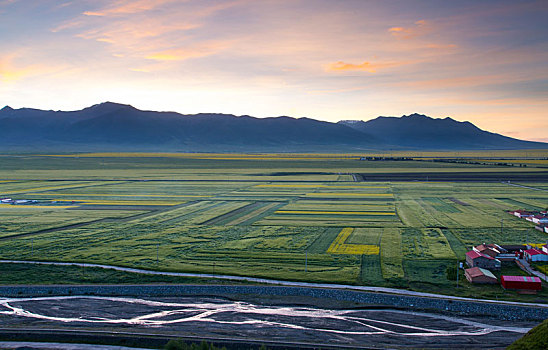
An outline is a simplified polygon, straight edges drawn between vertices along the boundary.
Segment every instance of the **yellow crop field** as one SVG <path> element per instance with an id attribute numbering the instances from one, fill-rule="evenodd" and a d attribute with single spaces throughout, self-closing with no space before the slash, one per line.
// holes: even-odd
<path id="1" fill-rule="evenodd" d="M 533 248 L 541 249 L 546 243 L 526 243 L 529 245 Z"/>
<path id="2" fill-rule="evenodd" d="M 327 251 L 328 253 L 335 254 L 365 255 L 379 255 L 379 247 L 375 245 L 349 244 L 345 244 L 345 242 L 352 233 L 354 229 L 352 228 L 344 228 L 335 239 L 330 246 Z"/>

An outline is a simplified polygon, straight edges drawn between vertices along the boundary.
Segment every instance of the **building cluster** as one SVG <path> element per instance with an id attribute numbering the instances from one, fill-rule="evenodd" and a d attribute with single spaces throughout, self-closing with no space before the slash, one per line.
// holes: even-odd
<path id="1" fill-rule="evenodd" d="M 0 198 L 0 203 L 3 204 L 10 204 L 15 205 L 28 204 L 35 203 L 38 201 L 34 200 L 29 200 L 21 199 L 17 200 L 10 198 Z"/>
<path id="2" fill-rule="evenodd" d="M 515 210 L 508 212 L 511 214 L 519 218 L 521 218 L 536 224 L 536 229 L 537 229 L 543 232 L 548 233 L 548 211 L 541 211 L 539 212 L 523 210 Z"/>
<path id="3" fill-rule="evenodd" d="M 493 274 L 492 270 L 500 270 L 503 263 L 508 262 L 513 262 L 519 259 L 524 259 L 530 262 L 544 261 L 548 262 L 548 245 L 545 245 L 540 249 L 518 245 L 510 245 L 500 246 L 496 244 L 484 244 L 486 243 L 473 247 L 472 251 L 466 252 L 466 262 L 469 268 L 465 270 L 465 277 L 470 283 L 483 284 L 495 284 L 499 283 L 497 277 Z M 523 293 L 535 293 L 542 288 L 540 277 L 522 276 L 508 276 L 502 275 L 500 280 L 501 286 L 505 289 L 516 290 Z"/>

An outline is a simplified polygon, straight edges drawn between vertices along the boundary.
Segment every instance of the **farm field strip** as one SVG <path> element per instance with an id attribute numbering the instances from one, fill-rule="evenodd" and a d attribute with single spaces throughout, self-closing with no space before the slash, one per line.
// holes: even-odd
<path id="1" fill-rule="evenodd" d="M 0 204 L 0 209 L 5 210 L 5 209 L 12 210 L 17 210 L 22 209 L 19 207 L 23 207 L 26 209 L 61 209 L 74 208 L 74 206 L 66 205 L 68 206 L 58 205 L 20 205 L 4 204 Z"/>
<path id="2" fill-rule="evenodd" d="M 311 211 L 299 210 L 279 210 L 274 213 L 277 214 L 300 214 L 305 215 L 310 214 L 319 215 L 323 214 L 330 215 L 361 215 L 365 216 L 372 215 L 383 215 L 394 216 L 397 214 L 394 212 L 372 212 L 358 211 L 360 212 L 352 211 L 315 211 L 309 210 Z"/>
<path id="3" fill-rule="evenodd" d="M 142 201 L 120 200 L 78 200 L 76 203 L 86 205 L 114 205 L 121 206 L 125 205 L 140 206 L 171 206 L 186 203 L 181 201 Z"/>
<path id="4" fill-rule="evenodd" d="M 104 185 L 104 183 L 98 182 L 96 183 L 82 182 L 80 183 L 68 185 L 51 186 L 30 188 L 12 191 L 8 190 L 9 191 L 4 192 L 9 195 L 19 194 L 34 193 L 49 192 L 57 190 L 71 189 L 76 188 L 92 187 Z"/>
<path id="5" fill-rule="evenodd" d="M 242 223 L 250 224 L 258 219 L 261 215 L 274 208 L 281 205 L 278 203 L 266 203 L 266 204 L 250 212 L 245 215 L 242 216 L 227 223 L 226 224 L 226 225 L 231 226 L 235 225 L 244 224 Z"/>
<path id="6" fill-rule="evenodd" d="M 345 204 L 338 202 L 329 202 L 327 203 L 323 201 L 321 202 L 312 203 L 312 201 L 298 201 L 287 204 L 286 208 L 289 210 L 312 210 L 317 209 L 317 210 L 340 209 L 346 211 L 353 211 L 350 209 L 361 210 L 365 210 L 373 208 L 390 209 L 394 209 L 396 205 L 392 202 L 391 204 L 367 204 L 363 202 L 358 202 L 354 204 Z"/>
<path id="7" fill-rule="evenodd" d="M 350 193 L 352 192 L 344 193 L 336 193 L 320 192 L 317 192 L 313 193 L 309 193 L 305 194 L 305 196 L 316 197 L 338 197 L 336 198 L 343 197 L 354 197 L 352 196 L 361 197 L 381 197 L 392 198 L 394 194 L 388 193 Z"/>
<path id="8" fill-rule="evenodd" d="M 201 212 L 197 215 L 192 217 L 188 219 L 187 223 L 192 224 L 203 225 L 210 220 L 226 214 L 232 211 L 252 204 L 251 202 L 240 201 L 236 202 L 221 202 L 220 205 L 211 208 Z"/>
<path id="9" fill-rule="evenodd" d="M 253 202 L 255 203 L 250 203 L 244 206 L 237 207 L 237 208 L 226 213 L 218 216 L 206 221 L 202 222 L 201 225 L 224 225 L 228 221 L 234 220 L 239 218 L 239 217 L 264 205 L 264 203 L 258 202 Z"/>
<path id="10" fill-rule="evenodd" d="M 131 221 L 134 223 L 148 223 L 151 225 L 162 223 L 183 221 L 181 220 L 192 217 L 195 214 L 212 208 L 221 205 L 223 202 L 205 201 L 199 201 L 197 202 L 188 202 L 159 211 L 151 213 L 145 217 L 139 218 Z"/>
<path id="11" fill-rule="evenodd" d="M 360 185 L 340 185 L 336 184 L 330 185 L 325 185 L 303 184 L 260 184 L 253 187 L 256 188 L 320 188 L 339 189 L 337 188 L 346 189 L 389 189 L 391 186 L 382 186 Z"/>
<path id="12" fill-rule="evenodd" d="M 236 197 L 238 196 L 259 197 L 297 197 L 306 193 L 300 193 L 291 191 L 283 192 L 262 192 L 240 191 L 235 191 L 237 192 L 232 192 L 224 194 L 222 195 L 225 196 L 232 196 Z"/>
<path id="13" fill-rule="evenodd" d="M 353 233 L 354 229 L 352 228 L 343 228 L 339 234 L 332 243 L 327 250 L 327 253 L 334 254 L 366 255 L 379 255 L 379 247 L 375 245 L 354 244 L 350 244 L 346 243 L 350 235 Z"/>
<path id="14" fill-rule="evenodd" d="M 400 278 L 404 277 L 405 273 L 403 269 L 402 243 L 401 234 L 401 230 L 397 228 L 385 228 L 382 233 L 381 240 L 380 254 L 381 258 L 381 268 L 382 274 L 385 279 L 390 278 Z"/>
<path id="15" fill-rule="evenodd" d="M 203 198 L 212 197 L 212 195 L 174 195 L 168 194 L 164 195 L 152 194 L 134 194 L 130 195 L 126 194 L 101 193 L 79 194 L 55 193 L 54 193 L 52 193 L 51 196 L 57 196 L 80 197 L 131 197 L 136 198 L 138 197 L 149 198 L 147 197 L 154 198 Z"/>

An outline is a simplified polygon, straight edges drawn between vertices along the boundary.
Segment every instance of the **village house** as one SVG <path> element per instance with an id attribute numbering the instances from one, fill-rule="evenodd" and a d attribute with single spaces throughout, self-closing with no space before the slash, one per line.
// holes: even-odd
<path id="1" fill-rule="evenodd" d="M 548 262 L 548 253 L 543 250 L 541 250 L 534 248 L 529 249 L 525 250 L 523 254 L 525 259 L 529 262 L 537 262 L 541 261 L 544 262 Z"/>
<path id="2" fill-rule="evenodd" d="M 504 289 L 508 289 L 515 290 L 522 293 L 535 293 L 542 289 L 541 281 L 539 277 L 525 276 L 506 276 L 502 275 L 501 278 L 501 284 Z"/>
<path id="3" fill-rule="evenodd" d="M 534 215 L 534 213 L 529 211 L 523 210 L 516 210 L 514 211 L 510 211 L 509 213 L 517 217 L 521 218 L 525 218 L 530 217 Z"/>
<path id="4" fill-rule="evenodd" d="M 467 280 L 471 283 L 480 284 L 497 284 L 498 282 L 497 278 L 493 274 L 491 271 L 477 267 L 473 267 L 465 270 L 465 276 Z"/>
<path id="5" fill-rule="evenodd" d="M 546 244 L 542 246 L 542 251 L 546 253 L 547 255 L 548 253 L 548 244 Z"/>
<path id="6" fill-rule="evenodd" d="M 500 260 L 485 254 L 473 250 L 466 253 L 466 262 L 469 267 L 478 267 L 486 269 L 501 269 L 501 264 Z"/>
<path id="7" fill-rule="evenodd" d="M 499 255 L 503 253 L 507 253 L 507 251 L 503 248 L 498 245 L 494 244 L 487 244 L 483 243 L 483 244 L 473 247 L 473 250 L 479 253 L 480 253 L 491 256 L 491 257 L 495 258 Z"/>
<path id="8" fill-rule="evenodd" d="M 516 258 L 515 254 L 511 253 L 506 249 L 496 244 L 487 244 L 483 243 L 483 244 L 473 247 L 473 250 L 481 254 L 487 255 L 500 261 L 506 261 L 510 262 L 515 260 Z"/>
<path id="9" fill-rule="evenodd" d="M 548 217 L 543 215 L 535 215 L 531 217 L 528 217 L 526 220 L 530 221 L 536 224 L 548 224 Z"/>

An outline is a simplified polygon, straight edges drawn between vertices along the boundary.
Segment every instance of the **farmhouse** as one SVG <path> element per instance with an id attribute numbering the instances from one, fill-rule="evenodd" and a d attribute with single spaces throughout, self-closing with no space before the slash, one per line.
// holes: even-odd
<path id="1" fill-rule="evenodd" d="M 522 210 L 517 210 L 513 211 L 508 212 L 520 218 L 525 218 L 533 216 L 534 214 L 533 212 Z"/>
<path id="2" fill-rule="evenodd" d="M 486 269 L 501 269 L 501 262 L 497 259 L 488 255 L 473 250 L 466 253 L 466 261 L 468 266 L 473 267 L 478 267 Z"/>
<path id="3" fill-rule="evenodd" d="M 494 244 L 484 244 L 486 243 L 473 247 L 473 250 L 479 253 L 487 255 L 493 258 L 497 258 L 500 254 L 507 253 L 507 251 L 503 248 L 498 245 Z"/>
<path id="4" fill-rule="evenodd" d="M 527 261 L 531 262 L 544 261 L 548 262 L 548 254 L 544 250 L 540 250 L 535 248 L 530 248 L 532 249 L 525 250 L 524 253 L 524 257 Z"/>
<path id="5" fill-rule="evenodd" d="M 526 276 L 504 276 L 504 274 L 501 278 L 501 284 L 504 289 L 508 289 L 517 290 L 523 292 L 535 292 L 541 290 L 542 287 L 540 278 L 536 277 Z"/>
<path id="6" fill-rule="evenodd" d="M 533 222 L 533 223 L 540 224 L 548 224 L 548 217 L 543 215 L 535 215 L 527 219 L 527 220 L 531 219 L 529 220 Z"/>
<path id="7" fill-rule="evenodd" d="M 497 279 L 493 274 L 493 273 L 488 270 L 477 267 L 473 267 L 465 270 L 465 276 L 467 280 L 471 283 L 480 284 L 494 284 L 499 283 Z"/>
<path id="8" fill-rule="evenodd" d="M 542 251 L 546 253 L 547 255 L 548 253 L 548 244 L 546 244 L 542 246 Z"/>

